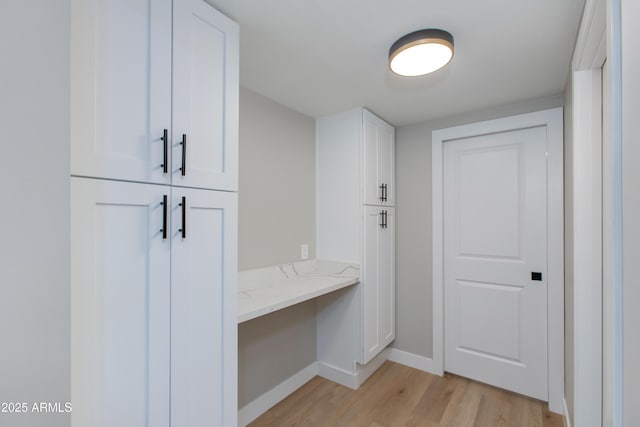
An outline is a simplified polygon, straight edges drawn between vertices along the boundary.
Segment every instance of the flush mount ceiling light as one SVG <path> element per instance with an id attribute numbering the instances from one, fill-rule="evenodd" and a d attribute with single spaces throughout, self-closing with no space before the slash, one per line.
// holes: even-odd
<path id="1" fill-rule="evenodd" d="M 447 65 L 452 60 L 454 49 L 454 42 L 453 37 L 449 32 L 438 29 L 424 29 L 409 34 L 402 37 L 391 46 L 389 53 L 389 65 L 391 70 L 395 73 L 402 76 L 417 76 L 427 74 L 435 71 Z"/>

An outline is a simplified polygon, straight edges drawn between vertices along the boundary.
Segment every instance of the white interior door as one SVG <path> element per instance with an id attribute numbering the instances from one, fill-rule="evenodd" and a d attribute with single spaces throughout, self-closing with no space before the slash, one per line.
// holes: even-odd
<path id="1" fill-rule="evenodd" d="M 444 253 L 445 331 L 445 370 L 543 400 L 548 400 L 547 368 L 547 290 L 546 147 L 546 126 L 447 141 L 444 145 Z"/>

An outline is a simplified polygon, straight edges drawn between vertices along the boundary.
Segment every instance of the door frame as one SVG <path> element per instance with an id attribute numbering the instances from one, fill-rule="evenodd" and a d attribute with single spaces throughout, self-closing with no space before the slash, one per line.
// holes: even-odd
<path id="1" fill-rule="evenodd" d="M 573 425 L 590 426 L 608 425 L 619 426 L 622 422 L 622 267 L 621 263 L 622 243 L 622 196 L 621 77 L 620 0 L 587 0 L 571 64 L 572 118 L 573 135 L 572 148 L 574 159 L 580 158 L 582 165 L 582 179 L 574 172 L 574 205 L 579 204 L 587 209 L 573 211 L 573 222 L 581 224 L 581 229 L 574 227 L 574 246 L 591 242 L 592 251 L 574 252 L 574 280 L 581 285 L 574 288 L 574 360 L 570 361 L 573 371 Z M 607 137 L 610 145 L 605 146 L 602 124 L 603 110 L 602 92 L 606 86 L 609 93 L 611 105 L 609 116 L 610 128 Z M 602 75 L 601 69 L 606 59 L 609 70 L 608 76 Z M 604 224 L 603 211 L 609 212 L 611 224 Z M 594 337 L 593 330 L 602 332 Z M 604 269 L 605 259 L 608 269 Z M 608 150 L 605 156 L 602 150 Z"/>
<path id="2" fill-rule="evenodd" d="M 444 373 L 444 262 L 443 251 L 444 247 L 443 152 L 443 144 L 449 140 L 534 127 L 543 126 L 547 128 L 548 141 L 547 150 L 547 273 L 548 295 L 547 299 L 548 375 L 549 405 L 550 411 L 563 414 L 564 378 L 564 273 L 563 174 L 563 109 L 560 107 L 546 110 L 437 130 L 432 132 L 432 187 L 433 209 L 432 213 L 433 241 L 432 259 L 433 263 L 433 361 L 436 372 L 440 374 Z"/>

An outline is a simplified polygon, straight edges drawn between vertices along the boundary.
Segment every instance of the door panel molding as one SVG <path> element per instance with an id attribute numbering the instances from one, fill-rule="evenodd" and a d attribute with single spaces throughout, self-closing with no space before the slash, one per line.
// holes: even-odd
<path id="1" fill-rule="evenodd" d="M 444 373 L 444 240 L 443 157 L 443 144 L 449 140 L 542 126 L 546 127 L 547 133 L 547 246 L 548 295 L 547 299 L 548 349 L 548 398 L 550 410 L 562 414 L 564 409 L 564 261 L 563 214 L 563 112 L 562 107 L 547 110 L 432 131 L 432 184 L 433 210 L 432 215 L 433 237 L 433 359 L 437 372 Z"/>

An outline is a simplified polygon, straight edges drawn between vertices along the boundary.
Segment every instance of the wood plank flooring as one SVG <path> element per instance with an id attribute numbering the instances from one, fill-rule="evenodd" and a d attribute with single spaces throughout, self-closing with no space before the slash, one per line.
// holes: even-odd
<path id="1" fill-rule="evenodd" d="M 409 426 L 440 427 L 488 427 L 497 426 L 520 427 L 563 427 L 563 421 L 560 415 L 550 413 L 546 403 L 451 374 L 441 377 L 391 362 L 386 362 L 368 381 L 355 391 L 320 377 L 316 377 L 251 423 L 249 427 L 282 427 L 305 426 L 342 427 L 348 426 L 361 427 L 400 427 Z"/>

